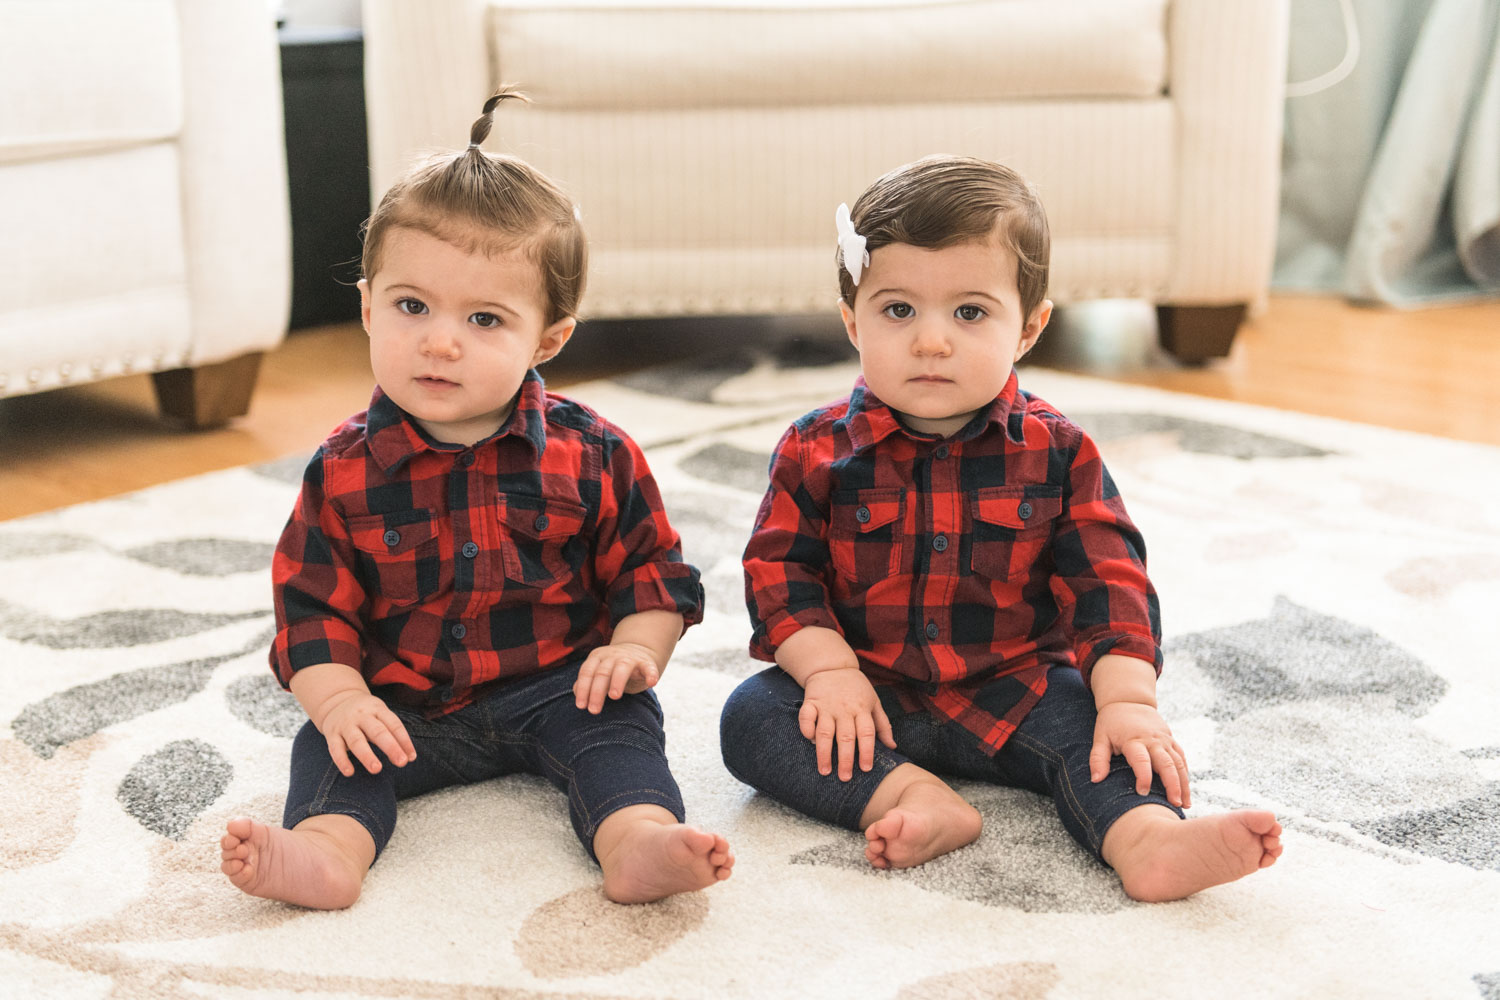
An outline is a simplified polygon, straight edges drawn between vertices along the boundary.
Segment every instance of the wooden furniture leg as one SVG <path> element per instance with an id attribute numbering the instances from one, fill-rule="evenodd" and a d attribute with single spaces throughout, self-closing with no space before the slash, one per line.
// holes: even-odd
<path id="1" fill-rule="evenodd" d="M 164 416 L 182 422 L 195 431 L 223 426 L 231 419 L 247 413 L 263 354 L 254 352 L 218 363 L 192 368 L 174 369 L 153 373 L 153 381 L 160 409 Z"/>
<path id="2" fill-rule="evenodd" d="M 1246 313 L 1245 303 L 1223 306 L 1181 306 L 1161 305 L 1157 306 L 1159 340 L 1163 348 L 1181 361 L 1188 364 L 1200 364 L 1209 360 L 1228 356 L 1233 339 Z"/>

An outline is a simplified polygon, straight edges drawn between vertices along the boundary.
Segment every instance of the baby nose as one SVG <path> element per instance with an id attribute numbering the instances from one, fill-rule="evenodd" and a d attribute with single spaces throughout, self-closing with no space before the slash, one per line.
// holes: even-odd
<path id="1" fill-rule="evenodd" d="M 452 358 L 457 356 L 458 348 L 457 338 L 448 330 L 444 324 L 439 323 L 430 325 L 423 339 L 421 347 L 423 352 L 430 356 Z"/>
<path id="2" fill-rule="evenodd" d="M 918 325 L 914 331 L 913 348 L 914 352 L 920 354 L 946 354 L 949 350 L 949 341 L 945 331 L 940 324 L 933 322 L 926 322 Z"/>

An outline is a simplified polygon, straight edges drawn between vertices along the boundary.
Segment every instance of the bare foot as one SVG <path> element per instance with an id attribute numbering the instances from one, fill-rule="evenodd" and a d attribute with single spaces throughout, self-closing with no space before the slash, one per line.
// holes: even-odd
<path id="1" fill-rule="evenodd" d="M 639 903 L 655 901 L 678 893 L 701 889 L 730 878 L 735 860 L 724 837 L 676 822 L 664 823 L 651 819 L 640 819 L 620 831 L 607 853 L 597 852 L 605 874 L 603 889 L 606 896 L 616 903 Z"/>
<path id="2" fill-rule="evenodd" d="M 374 857 L 374 842 L 359 823 L 348 816 L 317 816 L 305 821 L 292 830 L 269 826 L 244 817 L 230 820 L 221 841 L 222 871 L 236 887 L 250 895 L 321 909 L 342 909 L 358 900 L 363 877 Z M 358 828 L 357 832 L 368 844 L 368 858 L 361 863 L 361 845 L 344 843 L 345 838 L 355 833 L 342 824 L 328 822 L 341 820 Z"/>
<path id="3" fill-rule="evenodd" d="M 915 781 L 903 790 L 899 803 L 865 828 L 867 843 L 865 854 L 872 865 L 880 869 L 913 867 L 968 844 L 978 838 L 982 828 L 982 819 L 975 809 L 945 785 L 939 786 Z"/>
<path id="4" fill-rule="evenodd" d="M 1126 893 L 1136 900 L 1154 902 L 1180 899 L 1212 886 L 1233 881 L 1274 864 L 1282 853 L 1281 826 L 1271 811 L 1243 810 L 1183 820 L 1163 807 L 1143 806 L 1124 814 L 1106 834 L 1103 853 L 1120 877 Z"/>

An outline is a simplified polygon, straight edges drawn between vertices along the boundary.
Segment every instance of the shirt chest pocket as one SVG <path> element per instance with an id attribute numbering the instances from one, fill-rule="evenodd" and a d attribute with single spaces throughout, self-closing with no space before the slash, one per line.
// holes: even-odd
<path id="1" fill-rule="evenodd" d="M 507 579 L 527 586 L 545 588 L 570 580 L 581 572 L 588 558 L 589 546 L 583 531 L 587 517 L 587 509 L 571 501 L 505 493 L 499 499 L 499 517 L 502 537 L 500 543 L 503 571 Z"/>
<path id="2" fill-rule="evenodd" d="M 972 532 L 970 568 L 973 573 L 990 579 L 1012 582 L 1025 581 L 1038 563 L 1047 558 L 1055 522 L 1062 512 L 1061 490 L 1055 487 L 1039 486 L 1005 486 L 979 489 L 969 498 Z"/>
<path id="3" fill-rule="evenodd" d="M 350 517 L 347 522 L 351 541 L 358 554 L 356 572 L 367 591 L 397 605 L 412 604 L 434 595 L 441 589 L 443 564 L 440 555 L 436 521 L 426 512 L 417 511 L 393 515 L 370 515 Z"/>
<path id="4" fill-rule="evenodd" d="M 871 584 L 899 574 L 902 568 L 905 543 L 905 491 L 898 489 L 868 489 L 835 493 L 831 501 L 828 541 L 831 562 L 839 575 L 854 581 Z"/>

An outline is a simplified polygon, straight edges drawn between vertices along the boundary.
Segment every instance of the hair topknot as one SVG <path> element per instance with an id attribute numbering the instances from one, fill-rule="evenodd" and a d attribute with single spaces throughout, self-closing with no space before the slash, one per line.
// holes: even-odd
<path id="1" fill-rule="evenodd" d="M 489 135 L 493 126 L 495 108 L 504 100 L 518 100 L 530 104 L 530 99 L 528 95 L 516 89 L 514 85 L 504 84 L 483 104 L 481 116 L 471 125 L 469 150 L 477 150 Z"/>
<path id="2" fill-rule="evenodd" d="M 471 126 L 468 149 L 431 154 L 416 164 L 386 190 L 364 227 L 363 278 L 373 280 L 381 265 L 384 245 L 391 229 L 402 228 L 420 231 L 471 252 L 490 254 L 520 250 L 539 266 L 548 323 L 576 315 L 586 279 L 587 247 L 575 204 L 551 179 L 515 156 L 484 152 L 479 146 L 491 133 L 494 111 L 503 100 L 530 100 L 512 85 L 503 85 L 484 102 L 482 114 Z"/>

